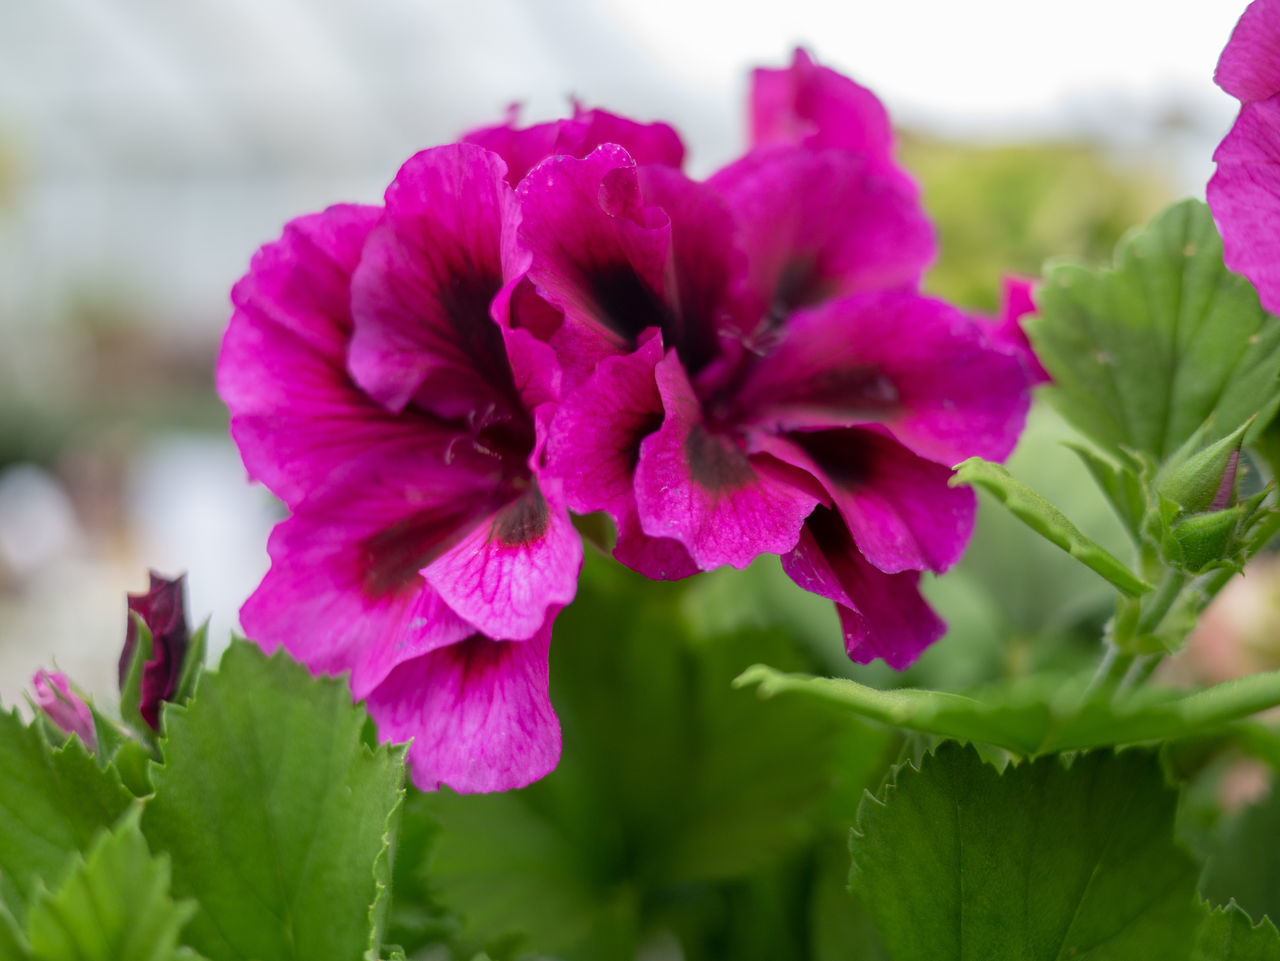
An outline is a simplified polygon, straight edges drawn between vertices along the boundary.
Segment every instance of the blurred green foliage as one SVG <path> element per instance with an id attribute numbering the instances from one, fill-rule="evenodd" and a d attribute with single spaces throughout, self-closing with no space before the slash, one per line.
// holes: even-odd
<path id="1" fill-rule="evenodd" d="M 925 280 L 927 290 L 967 308 L 994 314 L 997 308 L 1000 276 L 1010 273 L 1035 277 L 1047 258 L 1065 258 L 1092 263 L 1109 262 L 1114 245 L 1126 231 L 1144 222 L 1174 197 L 1171 188 L 1146 172 L 1126 171 L 1099 146 L 1069 142 L 980 145 L 954 142 L 907 134 L 901 138 L 900 155 L 904 164 L 920 181 L 925 208 L 939 230 L 940 258 Z"/>

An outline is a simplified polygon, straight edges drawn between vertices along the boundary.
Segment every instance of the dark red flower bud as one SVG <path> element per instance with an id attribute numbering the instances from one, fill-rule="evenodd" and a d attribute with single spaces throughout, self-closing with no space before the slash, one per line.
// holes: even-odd
<path id="1" fill-rule="evenodd" d="M 150 588 L 145 594 L 131 594 L 126 597 L 130 614 L 124 646 L 119 664 L 119 681 L 123 692 L 139 641 L 139 632 L 133 614 L 137 615 L 152 633 L 152 653 L 142 669 L 139 709 L 144 720 L 154 730 L 158 730 L 160 704 L 174 695 L 191 637 L 185 613 L 185 574 L 170 580 L 151 571 Z"/>

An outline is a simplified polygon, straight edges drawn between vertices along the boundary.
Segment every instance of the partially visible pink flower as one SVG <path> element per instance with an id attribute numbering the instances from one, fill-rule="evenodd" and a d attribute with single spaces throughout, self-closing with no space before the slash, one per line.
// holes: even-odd
<path id="1" fill-rule="evenodd" d="M 128 617 L 125 640 L 118 667 L 120 685 L 125 684 L 139 641 L 137 626 L 133 614 L 140 618 L 152 635 L 152 652 L 142 670 L 139 710 L 146 723 L 154 730 L 158 730 L 160 705 L 174 696 L 190 641 L 190 634 L 185 611 L 185 574 L 171 580 L 151 571 L 149 590 L 145 593 L 127 595 Z"/>
<path id="2" fill-rule="evenodd" d="M 36 704 L 57 727 L 68 735 L 77 735 L 90 750 L 96 749 L 96 733 L 91 709 L 79 695 L 74 692 L 66 675 L 60 672 L 50 672 L 42 669 L 34 675 L 32 682 Z"/>
<path id="3" fill-rule="evenodd" d="M 1035 281 L 1023 277 L 1009 276 L 1003 279 L 1000 314 L 990 323 L 989 335 L 994 344 L 1020 357 L 1027 367 L 1032 385 L 1049 382 L 1051 378 L 1038 359 L 1023 327 L 1023 321 L 1037 310 L 1032 295 Z"/>
<path id="4" fill-rule="evenodd" d="M 1257 288 L 1264 308 L 1280 313 L 1280 0 L 1253 0 L 1240 19 L 1220 59 L 1215 76 L 1219 86 L 1243 102 L 1237 120 L 1213 155 L 1218 167 L 1207 188 L 1208 201 L 1224 241 L 1224 261 L 1229 268 L 1246 276 Z"/>
<path id="5" fill-rule="evenodd" d="M 557 479 L 542 476 L 539 462 L 546 422 L 560 394 L 560 370 L 550 348 L 519 327 L 523 306 L 504 305 L 511 327 L 496 322 L 490 307 L 513 273 L 503 239 L 518 220 L 505 163 L 494 153 L 471 143 L 426 150 L 407 161 L 386 193 L 385 208 L 339 207 L 291 222 L 280 240 L 263 248 L 232 295 L 236 307 L 219 361 L 219 388 L 232 413 L 232 430 L 250 472 L 278 494 L 293 513 L 270 537 L 271 570 L 240 613 L 246 631 L 268 650 L 282 645 L 317 673 L 350 672 L 353 695 L 366 700 L 384 738 L 415 739 L 410 752 L 416 784 L 470 791 L 519 787 L 549 772 L 559 754 L 559 730 L 546 693 L 546 643 L 554 614 L 574 596 L 582 552 Z"/>

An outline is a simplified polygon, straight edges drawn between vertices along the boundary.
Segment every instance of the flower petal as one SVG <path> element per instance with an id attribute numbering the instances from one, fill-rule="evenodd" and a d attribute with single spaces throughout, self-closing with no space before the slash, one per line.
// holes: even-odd
<path id="1" fill-rule="evenodd" d="M 1038 359 L 1023 327 L 1023 322 L 1029 315 L 1034 315 L 1037 309 L 1032 297 L 1034 281 L 1025 278 L 1008 276 L 1002 280 L 1002 301 L 1000 315 L 989 324 L 988 332 L 993 344 L 1020 357 L 1025 365 L 1032 385 L 1048 382 L 1051 378 Z"/>
<path id="2" fill-rule="evenodd" d="M 671 225 L 665 214 L 644 204 L 635 160 L 617 145 L 603 145 L 582 160 L 557 156 L 538 166 L 519 186 L 522 219 L 517 234 L 531 257 L 528 275 L 541 297 L 564 313 L 564 322 L 551 339 L 565 368 L 567 388 L 579 384 L 602 358 L 633 350 L 642 331 L 650 327 L 670 328 L 673 313 L 667 299 L 667 275 L 671 249 Z"/>
<path id="3" fill-rule="evenodd" d="M 847 528 L 835 512 L 819 507 L 806 524 L 796 549 L 783 557 L 783 569 L 800 587 L 835 601 L 850 658 L 860 663 L 868 663 L 878 657 L 897 670 L 906 669 L 930 645 L 945 633 L 946 625 L 925 602 L 918 590 L 919 574 L 912 571 L 888 575 L 876 569 L 857 550 Z"/>
<path id="4" fill-rule="evenodd" d="M 583 548 L 554 480 L 539 486 L 536 482 L 520 497 L 504 505 L 493 516 L 476 526 L 462 541 L 424 567 L 421 574 L 455 612 L 490 638 L 522 640 L 533 636 L 547 620 L 549 607 L 567 605 L 576 593 L 577 576 L 583 560 Z"/>
<path id="5" fill-rule="evenodd" d="M 757 365 L 737 398 L 745 421 L 772 432 L 821 429 L 875 423 L 885 424 L 899 441 L 921 456 L 950 466 L 972 455 L 1002 460 L 1013 448 L 1024 422 L 1029 402 L 1028 379 L 1020 359 L 993 347 L 981 325 L 945 303 L 904 292 L 847 297 L 791 316 L 776 348 Z"/>
<path id="6" fill-rule="evenodd" d="M 231 411 L 231 430 L 250 476 L 264 484 L 291 507 L 328 486 L 330 469 L 386 442 L 396 442 L 415 436 L 423 424 L 418 417 L 393 418 L 354 384 L 346 369 L 346 346 L 351 334 L 350 280 L 365 240 L 381 210 L 371 207 L 341 206 L 289 222 L 281 238 L 257 251 L 248 274 L 232 290 L 235 310 L 221 347 L 217 372 L 218 390 Z"/>
<path id="7" fill-rule="evenodd" d="M 648 537 L 639 525 L 634 492 L 634 474 L 642 441 L 661 426 L 663 418 L 662 400 L 655 383 L 654 368 L 663 355 L 661 335 L 651 329 L 635 353 L 605 358 L 587 381 L 565 398 L 552 422 L 546 447 L 543 473 L 562 480 L 567 505 L 576 512 L 606 511 L 613 517 L 619 533 L 613 555 L 624 564 L 654 579 L 676 579 L 691 575 L 699 570 L 682 545 L 672 539 Z"/>
<path id="8" fill-rule="evenodd" d="M 503 285 L 501 240 L 504 224 L 518 216 L 501 159 L 483 148 L 468 144 L 453 144 L 420 152 L 404 164 L 386 193 L 386 212 L 369 236 L 352 280 L 353 333 L 348 364 L 354 378 L 369 394 L 389 409 L 399 411 L 410 402 L 440 417 L 502 420 L 517 416 L 521 406 L 515 392 L 499 326 L 490 314 L 490 305 Z"/>
<path id="9" fill-rule="evenodd" d="M 1273 98 L 1245 104 L 1235 123 L 1213 155 L 1218 167 L 1207 188 L 1208 202 L 1223 238 L 1225 263 L 1230 269 L 1246 276 L 1258 290 L 1263 306 L 1272 313 L 1280 311 L 1280 98 L 1280 93 Z"/>
<path id="10" fill-rule="evenodd" d="M 796 49 L 790 68 L 753 70 L 750 100 L 751 145 L 756 146 L 784 143 L 798 143 L 810 148 L 839 147 L 884 163 L 891 162 L 893 135 L 887 112 L 872 92 L 833 70 L 817 65 L 805 49 Z"/>
<path id="11" fill-rule="evenodd" d="M 484 147 L 502 157 L 508 168 L 507 180 L 514 187 L 541 161 L 551 156 L 566 155 L 581 159 L 604 143 L 620 144 L 639 164 L 663 164 L 678 168 L 683 164 L 684 148 L 676 131 L 665 123 L 642 123 L 601 110 L 576 108 L 574 117 L 521 128 L 517 127 L 518 106 L 512 105 L 505 123 L 468 132 L 460 140 Z"/>
<path id="12" fill-rule="evenodd" d="M 455 531 L 457 519 L 443 511 L 405 516 L 372 499 L 353 501 L 348 508 L 291 517 L 276 526 L 267 544 L 273 566 L 239 612 L 245 632 L 268 652 L 282 646 L 315 673 L 339 674 L 350 670 L 353 695 L 360 699 L 399 664 L 474 633 L 474 628 L 456 615 L 418 573 L 423 558 Z"/>
<path id="13" fill-rule="evenodd" d="M 462 793 L 500 791 L 523 787 L 555 769 L 561 750 L 560 727 L 548 697 L 548 651 L 553 613 L 549 613 L 545 624 L 530 639 L 521 642 L 497 641 L 475 634 L 455 644 L 442 647 L 402 664 L 369 694 L 366 705 L 384 741 L 412 741 L 408 753 L 414 783 L 422 790 L 434 790 L 443 786 Z"/>
<path id="14" fill-rule="evenodd" d="M 872 565 L 887 573 L 929 569 L 940 572 L 954 565 L 962 555 L 973 526 L 977 500 L 971 488 L 949 486 L 950 468 L 912 453 L 883 429 L 873 427 L 787 434 L 786 441 L 767 443 L 764 449 L 813 475 L 822 483 L 861 552 Z"/>
<path id="15" fill-rule="evenodd" d="M 642 529 L 649 536 L 674 539 L 682 543 L 702 570 L 727 564 L 744 568 L 761 553 L 780 553 L 793 549 L 805 518 L 819 500 L 805 474 L 764 455 L 749 457 L 732 435 L 715 431 L 703 423 L 699 403 L 674 350 L 655 367 L 656 382 L 666 413 L 661 429 L 642 440 L 635 478 L 636 501 Z"/>
<path id="16" fill-rule="evenodd" d="M 1231 95 L 1244 102 L 1268 99 L 1280 92 L 1280 0 L 1254 0 L 1246 9 L 1237 23 L 1217 65 L 1214 78 L 1216 83 Z"/>
<path id="17" fill-rule="evenodd" d="M 851 293 L 915 287 L 937 251 L 933 230 L 914 196 L 859 157 L 842 151 L 780 147 L 755 151 L 714 175 L 709 182 L 723 195 L 738 224 L 738 239 L 747 256 L 748 273 L 742 311 L 749 319 L 747 334 L 759 324 L 766 331 L 782 324 L 790 311 Z"/>

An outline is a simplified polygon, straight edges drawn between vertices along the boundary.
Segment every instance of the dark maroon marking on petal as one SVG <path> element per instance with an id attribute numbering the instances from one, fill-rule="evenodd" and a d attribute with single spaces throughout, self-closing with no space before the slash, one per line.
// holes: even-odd
<path id="1" fill-rule="evenodd" d="M 693 480 L 707 490 L 716 491 L 745 486 L 755 480 L 755 474 L 745 454 L 727 438 L 713 434 L 700 425 L 694 425 L 685 442 L 685 450 Z"/>
<path id="2" fill-rule="evenodd" d="M 867 365 L 823 371 L 799 385 L 785 397 L 784 403 L 824 407 L 845 415 L 852 414 L 864 415 L 867 420 L 878 420 L 898 408 L 900 397 L 897 387 L 890 378 L 874 366 Z"/>
<path id="3" fill-rule="evenodd" d="M 478 373 L 497 378 L 503 383 L 510 380 L 509 366 L 500 329 L 490 316 L 490 305 L 503 284 L 500 275 L 482 271 L 461 270 L 452 274 L 439 288 L 440 301 L 458 338 L 459 345 L 467 357 L 472 360 Z"/>
<path id="4" fill-rule="evenodd" d="M 366 596 L 377 599 L 394 594 L 403 594 L 419 590 L 424 582 L 418 572 L 444 553 L 459 541 L 473 515 L 461 512 L 443 514 L 438 511 L 424 512 L 409 517 L 363 541 L 366 566 L 363 578 L 363 586 Z"/>
<path id="5" fill-rule="evenodd" d="M 517 499 L 503 507 L 495 517 L 492 530 L 499 543 L 505 546 L 518 546 L 530 543 L 542 537 L 549 525 L 549 508 L 538 487 L 534 486 Z"/>
<path id="6" fill-rule="evenodd" d="M 640 448 L 643 440 L 661 427 L 664 419 L 663 415 L 657 411 L 647 415 L 637 423 L 625 449 L 630 469 L 633 474 L 639 462 Z"/>
<path id="7" fill-rule="evenodd" d="M 834 283 L 829 279 L 824 282 L 821 277 L 816 260 L 811 256 L 798 256 L 788 261 L 783 267 L 778 277 L 769 311 L 768 321 L 772 325 L 781 325 L 789 314 L 796 309 L 822 301 L 834 291 Z"/>
<path id="8" fill-rule="evenodd" d="M 871 447 L 858 441 L 868 437 L 867 433 L 854 430 L 833 430 L 812 432 L 797 432 L 787 436 L 806 451 L 835 485 L 847 488 L 857 488 L 870 479 L 873 473 L 870 461 Z"/>
<path id="9" fill-rule="evenodd" d="M 657 295 L 637 275 L 629 264 L 613 264 L 585 271 L 591 295 L 600 312 L 600 320 L 629 345 L 634 346 L 640 333 L 649 327 L 659 327 L 668 333 L 673 321 L 670 311 Z"/>

